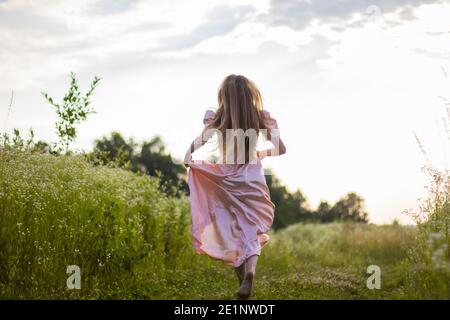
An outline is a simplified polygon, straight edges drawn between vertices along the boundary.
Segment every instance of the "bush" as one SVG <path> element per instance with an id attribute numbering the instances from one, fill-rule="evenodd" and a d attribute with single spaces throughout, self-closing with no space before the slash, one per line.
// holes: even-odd
<path id="1" fill-rule="evenodd" d="M 80 156 L 54 156 L 4 148 L 0 153 L 0 297 L 43 298 L 83 297 L 87 298 L 125 296 L 121 292 L 125 287 L 128 295 L 133 296 L 133 287 L 139 285 L 140 278 L 145 277 L 161 282 L 165 279 L 166 270 L 183 265 L 182 260 L 193 253 L 185 247 L 191 245 L 188 230 L 188 201 L 184 198 L 179 199 L 169 198 L 158 189 L 158 179 L 145 176 L 140 176 L 124 170 L 90 165 Z M 82 290 L 66 290 L 67 265 L 80 265 L 82 276 Z M 151 282 L 156 291 L 158 286 Z"/>

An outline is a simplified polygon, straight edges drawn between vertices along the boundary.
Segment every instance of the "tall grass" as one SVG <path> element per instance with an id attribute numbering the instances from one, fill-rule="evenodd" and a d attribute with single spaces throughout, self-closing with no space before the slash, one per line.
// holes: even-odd
<path id="1" fill-rule="evenodd" d="M 432 162 L 418 136 L 414 134 L 420 150 L 425 157 L 426 163 L 422 169 L 430 181 L 427 187 L 428 196 L 420 201 L 420 207 L 418 211 L 407 210 L 406 212 L 416 223 L 418 227 L 418 233 L 415 241 L 416 245 L 410 253 L 410 257 L 414 267 L 414 271 L 412 275 L 411 280 L 419 292 L 427 292 L 421 297 L 440 299 L 450 299 L 450 183 L 450 177 L 448 169 L 444 169 L 440 170 L 434 167 Z M 450 119 L 450 109 L 447 109 L 447 116 L 442 118 L 444 126 L 443 127 L 447 137 L 447 143 L 450 143 L 450 133 L 448 123 Z M 429 289 L 434 288 L 432 297 L 429 296 Z M 446 105 L 450 106 L 447 101 Z"/>
<path id="2" fill-rule="evenodd" d="M 407 214 L 417 223 L 418 231 L 414 249 L 410 253 L 410 257 L 414 267 L 412 275 L 412 281 L 419 292 L 428 292 L 430 288 L 434 288 L 432 298 L 427 295 L 422 297 L 441 299 L 450 299 L 450 239 L 449 235 L 450 225 L 450 177 L 447 171 L 439 171 L 428 164 L 423 168 L 430 180 L 430 184 L 428 187 L 429 196 L 421 201 L 419 212 L 407 211 Z"/>
<path id="3" fill-rule="evenodd" d="M 119 168 L 92 165 L 81 155 L 48 155 L 15 148 L 2 148 L 0 152 L 0 298 L 73 299 L 233 299 L 238 283 L 232 269 L 203 255 L 195 254 L 191 244 L 189 205 L 188 198 L 170 198 L 158 188 L 158 179 L 146 176 L 141 176 Z M 417 228 L 397 225 L 380 226 L 352 223 L 334 223 L 326 225 L 298 224 L 276 232 L 270 231 L 271 241 L 263 250 L 257 269 L 255 299 L 379 299 L 428 298 L 441 297 L 445 294 L 435 282 L 423 282 L 431 274 L 424 266 L 423 257 L 416 248 Z M 380 265 L 382 272 L 382 290 L 369 290 L 366 286 L 366 268 L 371 264 Z M 81 269 L 81 290 L 67 290 L 67 265 L 78 265 Z M 443 274 L 433 273 L 441 283 L 449 279 Z M 416 253 L 415 260 L 410 258 L 410 252 Z"/>
<path id="4" fill-rule="evenodd" d="M 414 246 L 414 240 L 417 229 L 413 226 L 389 225 L 380 226 L 346 222 L 348 223 L 314 224 L 296 224 L 275 234 L 273 241 L 261 258 L 259 269 L 278 280 L 265 287 L 267 294 L 260 287 L 257 292 L 265 298 L 270 298 L 272 290 L 276 290 L 280 298 L 327 299 L 368 299 L 387 298 L 391 299 L 416 298 L 415 293 L 408 288 L 407 278 L 409 272 L 408 253 Z M 382 290 L 370 290 L 366 287 L 367 269 L 371 265 L 376 265 L 381 268 L 382 276 Z"/>
<path id="5" fill-rule="evenodd" d="M 91 166 L 80 156 L 52 156 L 8 149 L 0 151 L 0 292 L 3 297 L 82 297 L 92 298 L 110 296 L 133 297 L 133 286 L 139 285 L 140 277 L 146 276 L 154 288 L 158 287 L 157 283 L 166 280 L 167 271 L 182 266 L 190 239 L 186 231 L 188 224 L 188 203 L 186 199 L 171 199 L 158 190 L 158 181 L 154 178 L 141 176 L 119 169 Z M 66 269 L 68 265 L 79 265 L 82 272 L 83 286 L 81 292 L 66 290 Z M 142 268 L 150 264 L 152 268 Z M 121 288 L 126 288 L 126 292 L 121 292 Z M 155 279 L 153 284 L 148 278 Z"/>

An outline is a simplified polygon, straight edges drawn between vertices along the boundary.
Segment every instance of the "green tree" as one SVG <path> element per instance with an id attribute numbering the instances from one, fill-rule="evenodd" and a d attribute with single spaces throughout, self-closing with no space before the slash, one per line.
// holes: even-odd
<path id="1" fill-rule="evenodd" d="M 90 89 L 83 96 L 79 88 L 75 73 L 71 72 L 70 75 L 70 85 L 68 90 L 61 102 L 57 103 L 54 100 L 48 93 L 44 92 L 41 93 L 48 103 L 54 107 L 58 118 L 57 122 L 55 123 L 56 131 L 59 141 L 53 145 L 56 152 L 60 152 L 63 150 L 68 151 L 70 143 L 74 142 L 76 140 L 77 132 L 76 125 L 86 120 L 89 114 L 96 113 L 90 103 L 90 99 L 100 79 L 99 77 L 94 77 L 94 79 L 90 85 Z"/>
<path id="2" fill-rule="evenodd" d="M 266 176 L 266 181 L 269 188 L 272 202 L 276 205 L 273 226 L 275 230 L 287 227 L 289 225 L 303 221 L 307 221 L 313 219 L 313 217 L 310 211 L 307 207 L 307 199 L 299 189 L 293 193 L 290 193 L 286 187 L 280 181 L 274 174 Z"/>
<path id="3" fill-rule="evenodd" d="M 346 195 L 339 200 L 335 203 L 331 210 L 332 215 L 335 220 L 360 222 L 367 223 L 368 221 L 368 214 L 365 209 L 364 199 L 356 193 L 352 192 Z"/>
<path id="4" fill-rule="evenodd" d="M 179 192 L 187 192 L 187 185 L 185 181 L 186 172 L 186 168 L 182 165 L 177 164 L 172 160 L 172 156 L 168 153 L 166 153 L 164 144 L 160 136 L 155 136 L 150 141 L 144 142 L 141 146 L 140 154 L 137 157 L 136 166 L 137 164 L 142 171 L 144 169 L 146 173 L 152 176 L 161 175 L 165 182 L 165 186 L 168 192 L 172 194 L 176 194 Z"/>
<path id="5" fill-rule="evenodd" d="M 125 140 L 120 133 L 115 131 L 110 134 L 110 137 L 103 137 L 94 141 L 94 147 L 95 159 L 102 164 L 113 162 L 118 166 L 123 168 L 128 169 L 136 167 L 135 162 L 135 152 L 136 144 L 133 139 Z"/>
<path id="6" fill-rule="evenodd" d="M 315 215 L 322 223 L 326 223 L 333 222 L 335 219 L 332 214 L 332 206 L 326 201 L 321 201 L 315 213 Z"/>
<path id="7" fill-rule="evenodd" d="M 177 195 L 188 192 L 186 180 L 186 170 L 184 166 L 176 163 L 172 160 L 172 156 L 166 152 L 164 143 L 160 136 L 153 137 L 150 141 L 146 141 L 139 145 L 132 139 L 126 140 L 119 132 L 112 132 L 109 137 L 104 137 L 94 142 L 94 149 L 89 158 L 96 163 L 101 164 L 112 162 L 116 165 L 135 172 L 139 172 L 153 176 L 159 176 L 162 182 L 162 186 L 169 195 Z"/>

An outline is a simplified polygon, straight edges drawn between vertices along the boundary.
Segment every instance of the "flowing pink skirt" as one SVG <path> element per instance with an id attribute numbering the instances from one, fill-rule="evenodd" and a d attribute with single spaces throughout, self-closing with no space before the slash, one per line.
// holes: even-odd
<path id="1" fill-rule="evenodd" d="M 270 230 L 273 222 L 275 206 L 271 201 L 261 162 L 258 160 L 257 164 L 246 164 L 242 165 L 228 164 L 216 164 L 207 162 L 197 163 L 190 163 L 188 181 L 190 193 L 192 243 L 196 252 L 200 254 L 206 254 L 214 259 L 222 260 L 226 265 L 238 267 L 249 257 L 253 255 L 260 255 L 262 247 L 266 245 L 270 238 L 266 233 Z"/>

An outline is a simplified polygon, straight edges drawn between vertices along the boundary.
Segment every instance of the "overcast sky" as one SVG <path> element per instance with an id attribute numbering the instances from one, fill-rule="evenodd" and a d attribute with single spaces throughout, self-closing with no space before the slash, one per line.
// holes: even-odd
<path id="1" fill-rule="evenodd" d="M 230 73 L 243 74 L 254 81 L 262 92 L 265 106 L 277 119 L 288 150 L 285 156 L 264 160 L 291 190 L 301 188 L 314 208 L 321 199 L 333 202 L 349 191 L 355 191 L 365 197 L 371 220 L 376 223 L 391 222 L 394 218 L 411 222 L 401 211 L 417 207 L 417 199 L 425 194 L 426 179 L 420 169 L 425 162 L 412 133 L 416 130 L 436 167 L 446 167 L 448 152 L 442 122 L 446 110 L 442 97 L 450 98 L 450 47 L 450 1 L 387 0 L 383 1 L 311 0 L 206 1 L 168 0 L 164 1 L 114 0 L 40 1 L 0 0 L 0 131 L 33 127 L 38 138 L 54 141 L 54 113 L 39 94 L 43 89 L 59 99 L 67 88 L 69 71 L 77 72 L 83 89 L 96 74 L 103 78 L 93 99 L 97 113 L 81 126 L 76 147 L 90 150 L 94 139 L 116 130 L 139 141 L 161 134 L 170 152 L 181 159 L 191 140 L 201 131 L 204 111 L 209 107 L 215 107 L 218 85 Z M 12 89 L 16 93 L 8 116 L 8 107 Z"/>

